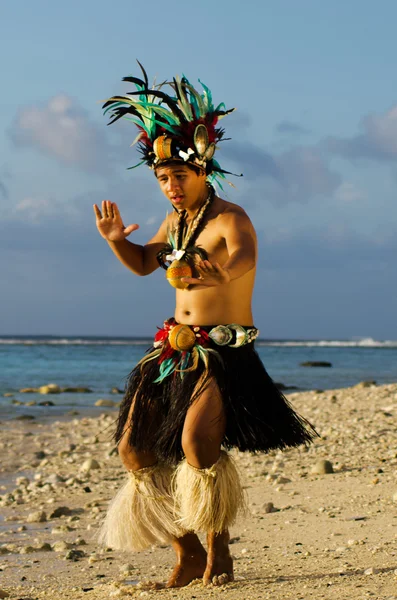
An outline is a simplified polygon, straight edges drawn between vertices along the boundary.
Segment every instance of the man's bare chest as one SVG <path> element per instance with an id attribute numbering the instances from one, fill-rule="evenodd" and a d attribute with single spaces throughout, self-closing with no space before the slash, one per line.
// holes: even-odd
<path id="1" fill-rule="evenodd" d="M 226 243 L 225 239 L 221 236 L 219 231 L 215 224 L 208 224 L 200 234 L 197 238 L 195 245 L 200 247 L 206 250 L 210 260 L 221 260 L 221 255 L 226 252 Z"/>

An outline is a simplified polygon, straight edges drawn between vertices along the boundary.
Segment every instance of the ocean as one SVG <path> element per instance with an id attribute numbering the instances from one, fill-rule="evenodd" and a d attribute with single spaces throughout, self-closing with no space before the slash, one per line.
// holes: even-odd
<path id="1" fill-rule="evenodd" d="M 103 413 L 104 409 L 93 405 L 99 398 L 120 401 L 122 394 L 111 394 L 111 388 L 123 389 L 126 376 L 151 344 L 151 339 L 123 338 L 27 336 L 1 336 L 0 341 L 0 418 L 4 420 L 14 418 L 22 414 L 45 420 L 77 412 L 82 415 Z M 365 380 L 375 380 L 378 384 L 397 382 L 397 341 L 385 341 L 369 338 L 357 340 L 261 340 L 256 342 L 256 347 L 271 377 L 287 386 L 295 386 L 298 390 L 329 389 L 351 386 Z M 61 387 L 88 387 L 93 393 L 66 393 L 46 395 L 35 393 L 19 393 L 20 389 L 28 387 L 36 388 L 53 382 Z M 332 367 L 304 367 L 300 364 L 306 361 L 326 361 L 332 363 Z M 39 402 L 52 401 L 53 406 L 38 406 Z M 36 404 L 26 407 L 27 402 Z M 24 403 L 19 405 L 14 401 Z"/>

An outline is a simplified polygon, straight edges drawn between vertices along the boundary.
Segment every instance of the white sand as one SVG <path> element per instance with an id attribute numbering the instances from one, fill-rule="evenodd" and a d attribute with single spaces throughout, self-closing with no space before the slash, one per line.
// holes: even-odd
<path id="1" fill-rule="evenodd" d="M 105 551 L 96 547 L 93 537 L 109 500 L 124 479 L 124 472 L 110 440 L 115 413 L 99 418 L 74 420 L 43 425 L 35 422 L 14 421 L 1 423 L 1 461 L 0 480 L 5 484 L 1 490 L 0 552 L 1 566 L 0 591 L 8 592 L 10 598 L 87 599 L 104 599 L 128 595 L 139 598 L 209 598 L 293 600 L 323 599 L 356 600 L 371 598 L 378 600 L 397 598 L 397 384 L 369 387 L 359 386 L 333 391 L 295 393 L 288 396 L 298 411 L 314 423 L 322 437 L 308 450 L 296 449 L 264 456 L 236 455 L 247 490 L 252 515 L 232 529 L 236 581 L 221 588 L 205 587 L 198 583 L 179 590 L 143 591 L 133 586 L 119 586 L 127 564 L 130 579 L 166 580 L 174 562 L 171 548 L 157 548 L 138 554 Z M 51 545 L 62 540 L 85 554 L 75 561 L 65 559 L 69 548 L 37 550 L 44 543 Z M 321 459 L 332 461 L 334 474 L 312 475 L 311 468 Z M 80 467 L 89 457 L 98 461 L 100 468 L 84 473 Z M 28 514 L 44 510 L 46 522 L 27 522 Z M 68 507 L 72 514 L 49 518 L 57 507 Z M 266 513 L 270 501 L 278 511 Z M 16 483 L 17 477 L 27 477 L 29 482 Z M 35 458 L 36 452 L 45 452 L 45 458 Z"/>

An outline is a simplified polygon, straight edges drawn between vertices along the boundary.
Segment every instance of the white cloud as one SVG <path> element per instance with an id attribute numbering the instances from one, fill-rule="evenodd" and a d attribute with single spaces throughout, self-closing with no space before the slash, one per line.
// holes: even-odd
<path id="1" fill-rule="evenodd" d="M 335 191 L 334 197 L 342 202 L 347 203 L 352 203 L 366 199 L 366 195 L 352 183 L 344 181 Z"/>
<path id="2" fill-rule="evenodd" d="M 107 140 L 103 129 L 90 120 L 87 112 L 72 98 L 64 94 L 60 94 L 50 99 L 46 106 L 32 106 L 21 108 L 17 114 L 9 133 L 15 144 L 20 147 L 33 147 L 67 165 L 77 167 L 82 170 L 90 172 L 108 172 L 109 154 L 111 154 L 111 148 Z"/>
<path id="3" fill-rule="evenodd" d="M 369 114 L 362 118 L 359 125 L 362 133 L 350 138 L 345 138 L 329 137 L 324 142 L 325 147 L 332 152 L 340 155 L 352 160 L 365 158 L 383 162 L 397 159 L 397 104 L 381 115 Z"/>
<path id="4" fill-rule="evenodd" d="M 237 143 L 232 147 L 225 147 L 224 154 L 235 162 L 248 180 L 263 180 L 261 184 L 262 194 L 269 200 L 279 206 L 291 202 L 308 202 L 311 198 L 326 197 L 331 196 L 341 183 L 341 175 L 331 170 L 324 157 L 321 149 L 315 146 L 296 146 L 289 150 L 278 154 L 273 154 L 262 148 L 250 143 Z"/>

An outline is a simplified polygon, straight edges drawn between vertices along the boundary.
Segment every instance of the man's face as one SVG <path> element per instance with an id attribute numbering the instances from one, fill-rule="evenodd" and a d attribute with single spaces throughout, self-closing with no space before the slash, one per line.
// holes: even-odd
<path id="1" fill-rule="evenodd" d="M 156 175 L 161 189 L 164 194 L 172 203 L 178 209 L 188 209 L 194 206 L 202 197 L 205 186 L 206 178 L 205 174 L 198 174 L 192 169 L 184 165 L 173 165 L 169 166 L 160 167 L 156 169 Z"/>

